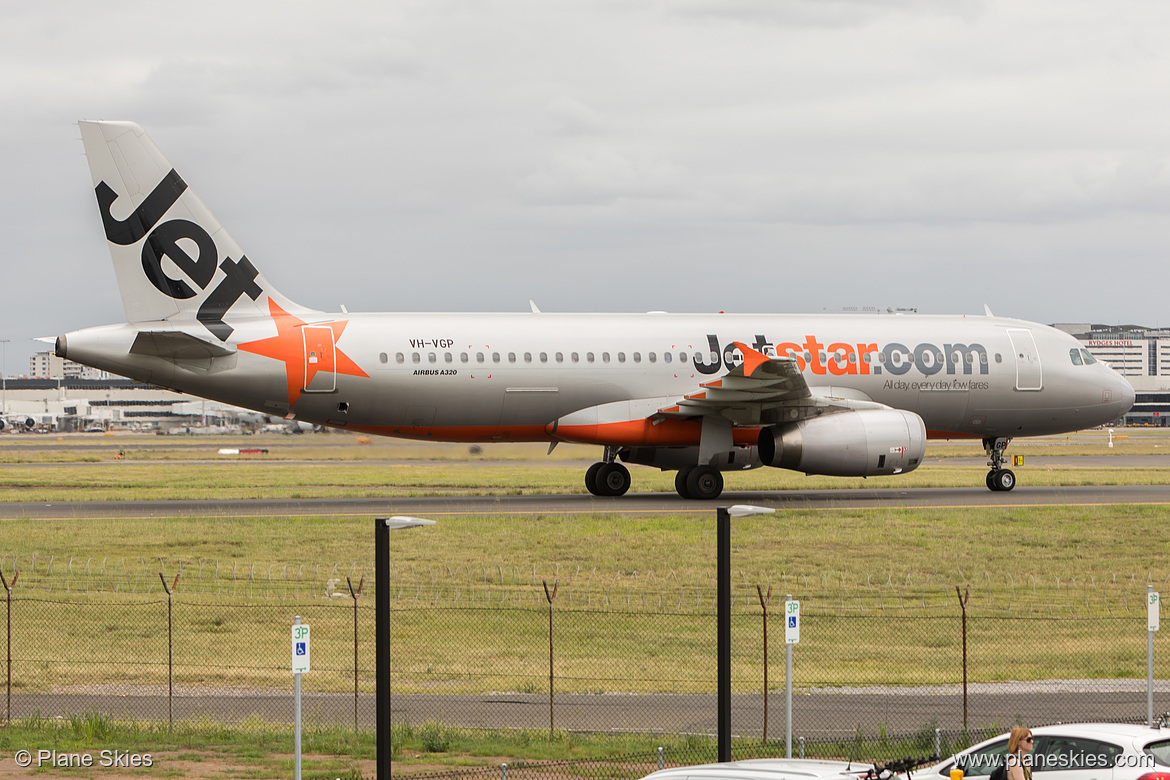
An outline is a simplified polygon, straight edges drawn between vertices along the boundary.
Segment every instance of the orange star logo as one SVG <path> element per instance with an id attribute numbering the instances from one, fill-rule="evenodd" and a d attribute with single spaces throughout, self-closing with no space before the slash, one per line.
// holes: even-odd
<path id="1" fill-rule="evenodd" d="M 335 347 L 349 321 L 342 321 L 314 324 L 312 328 L 329 328 L 332 332 L 332 344 L 327 346 L 328 356 L 311 354 L 304 329 L 307 323 L 284 310 L 269 297 L 269 309 L 277 330 L 277 336 L 239 344 L 238 349 L 278 360 L 285 363 L 288 392 L 288 404 L 290 409 L 321 370 L 327 370 L 330 357 L 334 365 L 332 370 L 336 373 L 369 378 L 367 374 L 351 359 Z"/>

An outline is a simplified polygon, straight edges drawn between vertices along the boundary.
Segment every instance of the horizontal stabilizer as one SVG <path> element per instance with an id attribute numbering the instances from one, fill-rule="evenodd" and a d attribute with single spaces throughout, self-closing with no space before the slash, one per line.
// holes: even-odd
<path id="1" fill-rule="evenodd" d="M 198 360 L 229 356 L 235 353 L 235 349 L 212 343 L 180 331 L 139 331 L 130 350 L 131 354 L 168 358 L 182 360 Z"/>

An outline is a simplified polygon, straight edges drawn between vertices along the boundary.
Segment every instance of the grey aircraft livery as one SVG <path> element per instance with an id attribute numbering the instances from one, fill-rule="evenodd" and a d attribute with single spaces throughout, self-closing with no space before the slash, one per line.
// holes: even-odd
<path id="1" fill-rule="evenodd" d="M 1002 492 L 1016 485 L 1004 452 L 1011 438 L 1068 432 L 1115 421 L 1131 407 L 1135 393 L 1123 377 L 1091 356 L 1069 335 L 1045 325 L 1001 317 L 900 314 L 559 314 L 539 312 L 446 314 L 320 312 L 298 305 L 280 294 L 249 259 L 140 127 L 130 122 L 83 121 L 79 126 L 128 322 L 69 332 L 56 341 L 56 355 L 143 382 L 293 420 L 388 436 L 462 442 L 539 441 L 601 444 L 605 454 L 585 473 L 585 485 L 595 496 L 622 496 L 632 484 L 625 462 L 675 471 L 677 493 L 690 499 L 713 499 L 721 495 L 724 471 L 770 466 L 819 475 L 868 476 L 907 473 L 921 464 L 927 438 L 981 438 L 988 456 L 987 487 Z"/>

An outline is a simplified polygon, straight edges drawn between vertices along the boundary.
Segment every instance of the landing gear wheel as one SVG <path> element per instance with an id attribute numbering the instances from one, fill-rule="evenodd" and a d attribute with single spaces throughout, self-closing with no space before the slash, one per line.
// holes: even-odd
<path id="1" fill-rule="evenodd" d="M 585 475 L 585 485 L 590 493 L 596 496 L 601 496 L 606 494 L 602 492 L 602 487 L 599 483 L 598 474 L 607 464 L 602 462 L 598 462 L 590 466 Z"/>
<path id="2" fill-rule="evenodd" d="M 599 495 L 610 496 L 620 496 L 625 494 L 631 486 L 631 475 L 627 468 L 618 462 L 603 465 L 596 476 L 596 481 L 601 492 Z"/>
<path id="3" fill-rule="evenodd" d="M 721 473 L 717 470 L 708 466 L 698 466 L 690 471 L 686 479 L 688 493 L 690 498 L 701 500 L 712 500 L 719 497 L 723 489 L 723 479 Z"/>
<path id="4" fill-rule="evenodd" d="M 986 478 L 987 487 L 991 490 L 998 492 L 1011 490 L 1015 487 L 1016 481 L 1014 473 L 1001 467 L 1009 462 L 1005 454 L 1005 450 L 1010 443 L 1011 439 L 1006 437 L 995 438 L 989 437 L 982 440 L 988 457 L 987 465 L 991 468 Z"/>
<path id="5" fill-rule="evenodd" d="M 687 485 L 687 480 L 690 473 L 694 467 L 686 467 L 681 469 L 676 473 L 675 482 L 675 488 L 677 493 L 682 497 L 688 499 L 692 498 Z"/>

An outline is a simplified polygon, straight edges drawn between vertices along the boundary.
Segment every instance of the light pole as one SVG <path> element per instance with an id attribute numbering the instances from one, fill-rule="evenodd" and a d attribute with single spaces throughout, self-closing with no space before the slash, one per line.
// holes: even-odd
<path id="1" fill-rule="evenodd" d="M 730 518 L 748 516 L 775 512 L 775 509 L 748 505 L 735 505 L 717 508 L 717 670 L 718 712 L 717 724 L 718 736 L 718 762 L 731 762 L 731 631 Z"/>
<path id="2" fill-rule="evenodd" d="M 379 780 L 388 780 L 391 776 L 391 760 L 390 737 L 391 721 L 390 698 L 390 566 L 389 531 L 436 524 L 433 520 L 402 516 L 389 517 L 375 520 L 375 537 L 376 551 L 375 560 L 376 652 L 376 775 Z"/>

